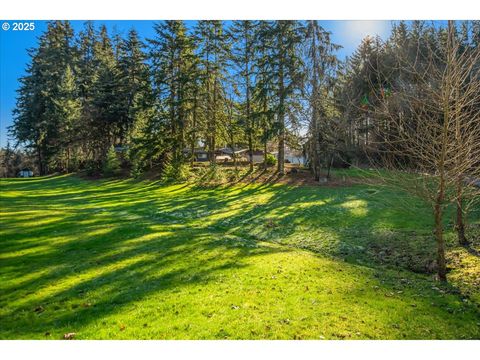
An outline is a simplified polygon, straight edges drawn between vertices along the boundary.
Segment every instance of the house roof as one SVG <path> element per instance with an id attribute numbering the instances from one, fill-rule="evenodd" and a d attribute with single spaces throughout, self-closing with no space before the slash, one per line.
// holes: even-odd
<path id="1" fill-rule="evenodd" d="M 226 154 L 234 154 L 232 153 L 239 154 L 248 151 L 248 149 L 244 148 L 235 147 L 231 148 L 225 147 L 218 150 Z"/>
<path id="2" fill-rule="evenodd" d="M 264 151 L 262 150 L 254 150 L 252 153 L 252 155 L 264 155 Z"/>
<path id="3" fill-rule="evenodd" d="M 203 153 L 207 153 L 207 150 L 199 148 L 195 148 L 197 149 L 194 149 L 194 154 Z M 182 152 L 186 153 L 190 153 L 191 149 L 186 148 L 182 150 L 184 151 Z"/>

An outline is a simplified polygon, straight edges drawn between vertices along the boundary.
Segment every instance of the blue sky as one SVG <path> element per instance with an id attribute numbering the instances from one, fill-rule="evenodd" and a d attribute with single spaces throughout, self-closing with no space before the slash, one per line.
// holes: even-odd
<path id="1" fill-rule="evenodd" d="M 27 49 L 37 46 L 37 37 L 46 30 L 47 21 L 35 21 L 35 31 L 12 31 L 12 24 L 17 21 L 9 20 L 10 30 L 0 30 L 0 147 L 6 146 L 8 136 L 6 128 L 12 124 L 12 112 L 15 106 L 16 90 L 18 86 L 18 78 L 24 74 L 26 66 L 29 61 Z M 391 21 L 369 21 L 365 20 L 351 21 L 332 21 L 320 21 L 325 29 L 332 32 L 332 41 L 344 47 L 337 52 L 338 58 L 343 59 L 353 53 L 363 37 L 369 35 L 378 35 L 385 39 L 389 35 L 391 27 Z M 125 35 L 132 27 L 136 29 L 142 38 L 150 38 L 154 36 L 153 29 L 154 21 L 141 20 L 133 21 L 126 20 L 108 21 L 97 20 L 94 24 L 98 27 L 102 24 L 106 25 L 110 33 L 114 32 Z M 70 21 L 77 34 L 83 27 L 85 21 Z M 191 26 L 195 23 L 191 21 L 187 24 Z M 5 21 L 0 20 L 3 25 Z"/>

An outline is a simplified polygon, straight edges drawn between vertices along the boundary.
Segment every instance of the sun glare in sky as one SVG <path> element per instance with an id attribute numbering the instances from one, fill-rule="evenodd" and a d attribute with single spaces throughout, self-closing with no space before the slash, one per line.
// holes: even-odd
<path id="1" fill-rule="evenodd" d="M 391 26 L 391 22 L 383 20 L 355 20 L 353 21 L 345 21 L 339 22 L 340 26 L 339 25 L 340 35 L 344 41 L 344 46 L 352 46 L 356 47 L 360 44 L 361 40 L 367 36 L 374 36 L 379 35 L 383 40 L 390 34 Z"/>

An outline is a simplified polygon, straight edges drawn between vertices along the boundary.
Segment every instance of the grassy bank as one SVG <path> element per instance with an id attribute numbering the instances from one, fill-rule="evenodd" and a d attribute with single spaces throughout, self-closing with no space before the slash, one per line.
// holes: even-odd
<path id="1" fill-rule="evenodd" d="M 422 204 L 399 193 L 373 185 L 329 186 L 291 186 L 287 184 L 240 184 L 230 187 L 200 188 L 185 184 L 167 185 L 152 181 L 114 180 L 85 180 L 72 176 L 1 180 L 0 338 L 24 338 L 57 339 L 72 331 L 78 339 L 417 339 L 480 338 L 480 321 L 478 283 L 479 258 L 456 246 L 453 234 L 448 234 L 449 247 L 450 285 L 442 285 L 434 280 L 434 244 L 429 213 Z M 473 225 L 479 215 L 474 213 Z"/>

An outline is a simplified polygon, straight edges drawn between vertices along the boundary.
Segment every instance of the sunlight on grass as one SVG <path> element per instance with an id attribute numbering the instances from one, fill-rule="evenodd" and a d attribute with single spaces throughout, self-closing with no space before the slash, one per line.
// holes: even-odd
<path id="1" fill-rule="evenodd" d="M 350 215 L 355 216 L 361 217 L 362 216 L 366 216 L 368 213 L 367 206 L 367 202 L 364 200 L 351 200 L 346 202 L 345 202 L 340 205 L 341 207 L 349 210 L 350 211 Z"/>
<path id="2" fill-rule="evenodd" d="M 459 294 L 456 288 L 435 283 L 427 272 L 435 252 L 429 231 L 429 218 L 387 205 L 391 192 L 361 185 L 341 188 L 272 186 L 254 185 L 199 189 L 182 184 L 170 185 L 129 180 L 87 181 L 70 176 L 1 180 L 0 206 L 2 247 L 0 253 L 0 338 L 60 339 L 65 332 L 76 332 L 79 339 L 354 339 L 479 338 L 479 312 L 474 269 L 479 265 L 463 252 L 456 258 L 463 265 L 450 274 L 452 284 L 462 284 L 467 276 L 467 284 L 460 288 L 470 295 Z"/>

